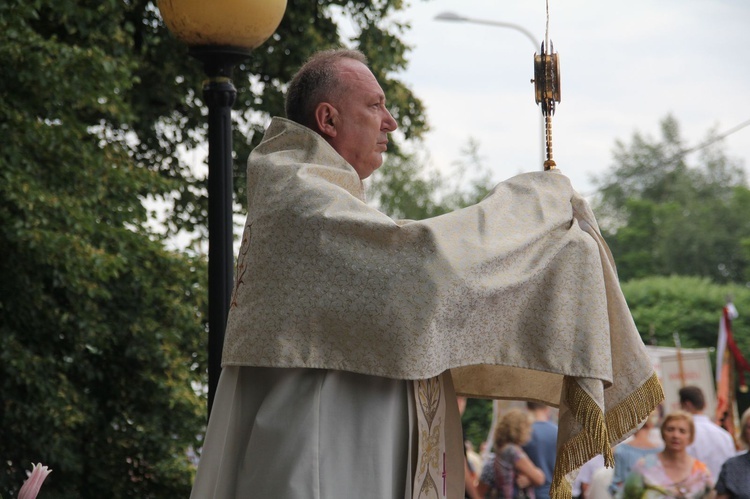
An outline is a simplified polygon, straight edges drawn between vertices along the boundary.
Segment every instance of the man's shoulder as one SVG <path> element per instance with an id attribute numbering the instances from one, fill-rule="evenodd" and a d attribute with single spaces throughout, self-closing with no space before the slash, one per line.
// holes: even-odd
<path id="1" fill-rule="evenodd" d="M 726 471 L 724 473 L 733 474 L 741 472 L 743 473 L 750 469 L 750 454 L 746 451 L 738 454 L 726 460 L 723 465 L 722 469 Z"/>
<path id="2" fill-rule="evenodd" d="M 705 416 L 698 418 L 699 417 L 694 418 L 696 429 L 700 428 L 701 429 L 716 435 L 725 435 L 731 438 L 730 433 L 726 429 L 715 423 Z"/>
<path id="3" fill-rule="evenodd" d="M 693 421 L 696 428 L 705 429 L 708 431 L 717 431 L 726 432 L 726 430 L 712 421 L 709 417 L 703 414 L 694 414 L 693 417 Z"/>
<path id="4" fill-rule="evenodd" d="M 701 434 L 704 436 L 700 439 L 706 443 L 711 442 L 717 445 L 725 445 L 728 449 L 730 446 L 734 449 L 734 440 L 730 433 L 725 429 L 712 421 L 706 415 L 701 415 L 694 418 L 696 430 L 696 435 Z"/>

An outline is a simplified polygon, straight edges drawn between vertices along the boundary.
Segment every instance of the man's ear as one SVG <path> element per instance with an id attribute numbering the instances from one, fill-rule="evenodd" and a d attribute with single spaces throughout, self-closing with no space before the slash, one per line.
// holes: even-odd
<path id="1" fill-rule="evenodd" d="M 336 123 L 337 125 L 338 112 L 334 106 L 327 102 L 320 102 L 315 109 L 315 120 L 319 133 L 330 138 L 337 136 Z"/>

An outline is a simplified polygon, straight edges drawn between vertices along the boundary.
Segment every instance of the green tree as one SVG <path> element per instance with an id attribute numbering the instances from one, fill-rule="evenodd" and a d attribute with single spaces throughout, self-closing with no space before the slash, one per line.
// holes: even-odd
<path id="1" fill-rule="evenodd" d="M 471 138 L 461 152 L 461 158 L 453 163 L 453 171 L 447 175 L 426 165 L 425 154 L 421 151 L 406 153 L 402 151 L 397 155 L 389 155 L 384 164 L 374 175 L 369 190 L 370 196 L 383 212 L 396 219 L 420 220 L 436 216 L 477 203 L 488 194 L 493 185 L 490 172 L 483 162 L 479 150 L 479 143 Z"/>
<path id="2" fill-rule="evenodd" d="M 416 154 L 403 154 L 401 155 L 387 155 L 384 165 L 373 174 L 371 182 L 368 188 L 368 195 L 375 203 L 381 211 L 396 219 L 419 220 L 432 217 L 447 212 L 439 203 L 436 194 L 443 182 L 439 172 L 426 170 Z"/>
<path id="3" fill-rule="evenodd" d="M 45 483 L 43 495 L 61 498 L 138 497 L 186 497 L 194 474 L 186 453 L 196 446 L 205 421 L 205 402 L 196 391 L 205 383 L 205 260 L 165 249 L 166 236 L 183 229 L 205 234 L 205 185 L 183 153 L 206 141 L 206 121 L 199 91 L 203 75 L 199 64 L 187 55 L 187 48 L 167 33 L 152 1 L 9 0 L 0 4 L 0 64 L 4 69 L 0 85 L 0 129 L 5 143 L 0 150 L 0 364 L 0 495 L 14 497 L 31 463 L 41 461 L 55 470 Z M 405 66 L 407 48 L 397 37 L 406 26 L 390 20 L 389 15 L 403 5 L 397 0 L 372 2 L 292 0 L 278 32 L 235 71 L 237 89 L 235 140 L 238 178 L 243 175 L 246 156 L 268 116 L 282 114 L 283 91 L 295 68 L 313 51 L 342 44 L 335 19 L 350 18 L 355 31 L 351 44 L 363 48 L 389 94 L 389 103 L 407 138 L 419 135 L 425 126 L 421 103 L 391 74 Z M 167 234 L 152 231 L 145 199 L 165 200 Z"/>
<path id="4" fill-rule="evenodd" d="M 738 282 L 744 279 L 748 261 L 741 240 L 750 236 L 750 225 L 745 214 L 750 207 L 746 179 L 739 163 L 728 158 L 716 143 L 702 149 L 695 165 L 690 164 L 675 118 L 666 117 L 661 124 L 661 141 L 656 141 L 635 133 L 629 146 L 619 141 L 614 149 L 615 165 L 611 171 L 595 179 L 599 194 L 595 207 L 605 236 L 617 261 L 621 280 L 656 275 L 694 275 L 708 277 L 719 282 Z"/>
<path id="5" fill-rule="evenodd" d="M 722 308 L 726 303 L 727 297 L 731 297 L 740 314 L 734 322 L 733 327 L 738 346 L 744 352 L 750 352 L 750 291 L 745 285 L 731 284 L 718 284 L 707 278 L 688 276 L 653 276 L 622 283 L 623 292 L 629 304 L 632 315 L 645 343 L 650 344 L 655 340 L 658 345 L 673 346 L 673 332 L 679 333 L 682 345 L 688 348 L 695 347 L 715 347 L 717 343 L 718 326 Z M 652 339 L 650 331 L 654 334 Z"/>
<path id="6" fill-rule="evenodd" d="M 3 457 L 0 491 L 14 497 L 31 463 L 41 461 L 55 469 L 45 485 L 44 495 L 63 498 L 100 497 L 185 497 L 193 473 L 185 451 L 198 444 L 197 436 L 204 421 L 202 402 L 191 385 L 205 379 L 201 311 L 204 306 L 204 262 L 165 251 L 159 237 L 146 229 L 148 214 L 140 200 L 147 195 L 169 189 L 174 185 L 155 171 L 137 167 L 123 130 L 113 130 L 133 117 L 126 97 L 133 90 L 135 65 L 128 53 L 128 28 L 112 3 L 83 6 L 16 2 L 0 7 L 0 28 L 8 40 L 0 46 L 0 61 L 7 71 L 0 85 L 0 130 L 7 142 L 0 153 L 0 367 L 0 453 Z"/>
<path id="7" fill-rule="evenodd" d="M 488 433 L 492 424 L 493 406 L 493 401 L 486 399 L 469 398 L 462 418 L 462 424 L 464 439 L 470 441 L 478 453 L 482 442 L 487 441 Z"/>

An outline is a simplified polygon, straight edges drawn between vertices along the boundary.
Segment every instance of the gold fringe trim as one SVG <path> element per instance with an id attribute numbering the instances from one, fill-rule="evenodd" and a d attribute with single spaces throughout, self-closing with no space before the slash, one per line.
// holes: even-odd
<path id="1" fill-rule="evenodd" d="M 570 409 L 573 417 L 582 427 L 581 431 L 562 446 L 557 455 L 550 493 L 551 499 L 570 499 L 572 495 L 571 487 L 566 478 L 567 474 L 580 467 L 587 461 L 598 454 L 603 454 L 606 467 L 612 467 L 614 463 L 611 445 L 619 440 L 644 420 L 664 398 L 662 387 L 655 372 L 646 382 L 604 415 L 601 409 L 596 403 L 577 383 L 573 378 L 565 377 L 563 391 L 565 402 Z"/>
<path id="2" fill-rule="evenodd" d="M 606 413 L 606 422 L 611 444 L 618 442 L 628 433 L 647 418 L 651 413 L 664 399 L 663 389 L 655 372 L 639 389 Z"/>

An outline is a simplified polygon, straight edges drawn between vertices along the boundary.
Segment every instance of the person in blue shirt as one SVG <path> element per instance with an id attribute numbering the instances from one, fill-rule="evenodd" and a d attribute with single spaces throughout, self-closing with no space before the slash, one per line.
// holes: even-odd
<path id="1" fill-rule="evenodd" d="M 556 457 L 556 450 L 558 427 L 549 421 L 550 417 L 550 409 L 547 405 L 536 402 L 527 402 L 526 405 L 534 420 L 531 440 L 522 447 L 531 461 L 542 470 L 545 476 L 545 483 L 535 488 L 535 499 L 548 499 Z"/>
<path id="2" fill-rule="evenodd" d="M 642 427 L 628 440 L 618 445 L 614 450 L 614 456 L 615 462 L 613 479 L 609 489 L 611 494 L 615 496 L 619 495 L 622 489 L 624 483 L 635 463 L 640 459 L 648 455 L 657 453 L 662 450 L 663 446 L 662 444 L 651 439 L 651 433 L 659 414 L 653 413 L 644 423 Z"/>

